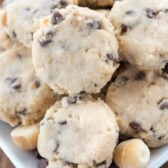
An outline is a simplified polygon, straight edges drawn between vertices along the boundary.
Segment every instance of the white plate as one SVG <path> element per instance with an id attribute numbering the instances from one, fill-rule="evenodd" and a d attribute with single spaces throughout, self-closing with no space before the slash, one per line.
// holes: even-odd
<path id="1" fill-rule="evenodd" d="M 38 161 L 35 156 L 33 152 L 26 152 L 18 149 L 13 143 L 10 136 L 10 131 L 11 133 L 12 128 L 6 124 L 0 121 L 0 146 L 2 149 L 7 155 L 11 161 L 12 161 L 16 168 L 37 168 L 37 165 Z M 152 154 L 150 162 L 147 168 L 158 168 L 162 165 L 167 161 L 168 161 L 168 145 L 154 150 L 152 150 Z"/>

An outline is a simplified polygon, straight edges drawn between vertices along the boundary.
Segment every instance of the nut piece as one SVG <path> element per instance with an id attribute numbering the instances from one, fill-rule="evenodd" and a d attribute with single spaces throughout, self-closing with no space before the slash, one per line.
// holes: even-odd
<path id="1" fill-rule="evenodd" d="M 114 161 L 119 168 L 145 168 L 150 158 L 150 153 L 149 149 L 143 141 L 139 139 L 130 139 L 132 140 L 125 141 L 119 144 L 116 148 L 114 152 Z"/>
<path id="2" fill-rule="evenodd" d="M 27 150 L 32 150 L 36 148 L 37 146 L 37 142 L 39 131 L 39 123 L 37 123 L 35 124 L 30 126 L 22 127 L 24 126 L 19 126 L 12 131 L 11 134 L 12 139 L 16 146 L 20 148 L 20 149 Z"/>

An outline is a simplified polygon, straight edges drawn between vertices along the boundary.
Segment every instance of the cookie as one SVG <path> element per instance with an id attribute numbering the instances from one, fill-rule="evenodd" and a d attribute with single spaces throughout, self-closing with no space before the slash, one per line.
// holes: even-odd
<path id="1" fill-rule="evenodd" d="M 96 10 L 96 11 L 105 15 L 105 17 L 108 17 L 110 13 L 110 10 L 108 9 L 100 9 Z"/>
<path id="2" fill-rule="evenodd" d="M 33 38 L 33 33 L 38 29 L 40 20 L 44 17 L 52 13 L 55 9 L 59 8 L 63 8 L 68 5 L 76 3 L 76 0 L 23 0 L 15 0 L 7 6 L 7 24 L 10 29 L 15 32 L 18 41 L 24 44 L 25 46 L 30 47 L 31 47 L 32 42 Z"/>
<path id="3" fill-rule="evenodd" d="M 10 30 L 6 25 L 6 11 L 5 9 L 1 9 L 0 12 L 0 43 L 1 41 L 0 48 L 0 52 L 2 52 L 6 50 L 11 48 L 16 42 L 15 37 L 16 37 L 15 33 Z"/>
<path id="4" fill-rule="evenodd" d="M 77 0 L 79 1 L 79 5 L 84 6 L 96 8 L 101 7 L 111 7 L 113 4 L 115 0 Z"/>
<path id="5" fill-rule="evenodd" d="M 167 94 L 168 90 L 168 79 L 165 73 L 163 74 L 160 72 L 155 72 L 138 70 L 130 66 L 126 70 L 120 73 L 114 82 L 112 82 L 108 90 L 106 97 L 106 102 L 111 108 L 115 113 L 118 119 L 118 125 L 119 123 L 121 133 L 126 135 L 144 140 L 149 147 L 158 147 L 168 143 L 168 132 L 167 134 L 168 127 L 167 123 L 168 117 L 168 98 Z"/>
<path id="6" fill-rule="evenodd" d="M 120 46 L 123 57 L 133 65 L 138 67 L 139 69 L 146 70 L 161 69 L 168 61 L 168 47 L 167 49 L 168 39 L 166 38 L 168 35 L 168 1 L 162 0 L 139 0 L 141 1 L 133 0 L 124 0 L 122 1 L 116 1 L 112 9 L 109 17 L 111 21 L 114 25 L 120 42 Z"/>
<path id="7" fill-rule="evenodd" d="M 98 93 L 102 87 L 104 87 L 111 78 L 118 66 L 118 62 L 119 58 L 118 53 L 118 43 L 114 34 L 113 27 L 107 18 L 103 15 L 97 12 L 90 9 L 74 6 L 69 6 L 65 9 L 57 10 L 51 15 L 42 22 L 42 27 L 34 34 L 33 49 L 33 62 L 38 76 L 49 85 L 52 89 L 60 94 L 69 94 L 71 95 L 82 92 L 93 93 Z"/>
<path id="8" fill-rule="evenodd" d="M 47 109 L 56 101 L 56 97 L 52 90 L 43 82 L 38 78 L 35 74 L 34 68 L 32 64 L 31 50 L 27 49 L 20 45 L 12 48 L 0 54 L 0 119 L 12 126 L 16 126 L 20 123 L 25 126 L 32 124 L 40 120 L 44 115 Z"/>
<path id="9" fill-rule="evenodd" d="M 115 117 L 113 113 L 110 109 L 104 102 L 100 100 L 94 101 L 89 98 L 83 98 L 78 94 L 78 98 L 74 97 L 65 97 L 48 110 L 44 118 L 41 122 L 40 127 L 40 132 L 38 140 L 38 150 L 41 156 L 45 158 L 49 161 L 49 168 L 54 167 L 63 168 L 102 168 L 109 167 L 112 161 L 113 151 L 115 147 L 118 140 L 118 126 Z"/>

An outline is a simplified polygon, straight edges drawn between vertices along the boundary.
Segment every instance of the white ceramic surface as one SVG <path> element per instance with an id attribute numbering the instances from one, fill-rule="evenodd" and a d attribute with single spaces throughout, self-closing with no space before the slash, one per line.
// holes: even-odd
<path id="1" fill-rule="evenodd" d="M 37 164 L 38 162 L 33 152 L 26 152 L 18 149 L 13 143 L 10 137 L 10 131 L 11 133 L 12 128 L 6 124 L 0 121 L 0 146 L 2 149 L 13 163 L 14 164 L 16 168 L 37 168 Z M 158 168 L 162 165 L 167 161 L 168 161 L 168 145 L 151 151 L 152 154 L 150 162 L 147 168 Z"/>

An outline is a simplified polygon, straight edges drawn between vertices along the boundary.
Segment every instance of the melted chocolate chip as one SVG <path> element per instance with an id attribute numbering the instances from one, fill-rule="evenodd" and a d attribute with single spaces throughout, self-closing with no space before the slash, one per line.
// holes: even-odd
<path id="1" fill-rule="evenodd" d="M 137 133 L 140 133 L 138 132 L 142 131 L 141 125 L 139 123 L 135 122 L 131 122 L 130 124 L 129 122 L 129 126 Z"/>
<path id="2" fill-rule="evenodd" d="M 57 123 L 60 125 L 66 125 L 67 123 L 67 121 L 61 121 Z"/>
<path id="3" fill-rule="evenodd" d="M 102 29 L 102 25 L 100 21 L 98 20 L 90 20 L 87 22 L 87 26 L 92 29 Z"/>
<path id="4" fill-rule="evenodd" d="M 143 80 L 145 79 L 146 75 L 143 71 L 141 71 L 137 73 L 134 79 L 138 81 Z"/>
<path id="5" fill-rule="evenodd" d="M 60 144 L 57 140 L 56 142 L 56 144 L 55 148 L 53 152 L 56 153 L 58 151 Z"/>
<path id="6" fill-rule="evenodd" d="M 121 25 L 121 30 L 120 34 L 122 35 L 126 33 L 128 29 L 128 26 L 124 24 Z"/>
<path id="7" fill-rule="evenodd" d="M 63 17 L 61 13 L 57 11 L 55 11 L 53 15 L 51 20 L 52 24 L 55 24 L 53 25 L 60 23 L 63 19 Z"/>
<path id="8" fill-rule="evenodd" d="M 45 160 L 47 159 L 40 159 L 38 163 L 38 168 L 46 168 L 48 164 L 49 163 Z"/>
<path id="9" fill-rule="evenodd" d="M 157 14 L 157 12 L 150 8 L 147 8 L 146 11 L 146 16 L 151 19 L 151 18 L 155 18 Z"/>
<path id="10" fill-rule="evenodd" d="M 17 113 L 20 115 L 26 115 L 27 109 L 26 108 L 22 108 L 19 110 L 17 110 Z"/>
<path id="11" fill-rule="evenodd" d="M 160 104 L 160 110 L 168 110 L 168 98 L 166 102 L 166 99 L 164 99 L 160 102 L 159 106 Z"/>
<path id="12" fill-rule="evenodd" d="M 126 15 L 130 15 L 134 13 L 134 11 L 133 10 L 129 10 L 125 12 Z"/>

